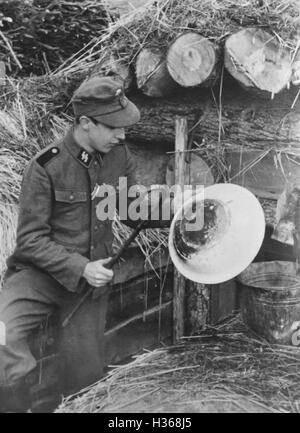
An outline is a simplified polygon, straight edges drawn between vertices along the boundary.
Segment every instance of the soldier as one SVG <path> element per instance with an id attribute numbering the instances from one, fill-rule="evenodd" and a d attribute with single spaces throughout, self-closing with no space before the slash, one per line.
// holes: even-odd
<path id="1" fill-rule="evenodd" d="M 134 162 L 124 142 L 125 135 L 124 128 L 140 121 L 139 109 L 125 96 L 120 82 L 110 77 L 95 77 L 83 83 L 74 94 L 72 101 L 75 117 L 74 125 L 62 140 L 39 153 L 29 164 L 24 173 L 21 193 L 16 248 L 8 260 L 4 286 L 0 298 L 1 343 L 0 348 L 0 411 L 25 412 L 30 406 L 27 377 L 36 367 L 37 363 L 31 352 L 27 341 L 29 335 L 55 308 L 75 304 L 89 285 L 95 287 L 103 298 L 103 309 L 102 332 L 104 328 L 108 285 L 113 276 L 113 271 L 104 267 L 112 254 L 112 239 L 111 220 L 101 221 L 96 216 L 97 201 L 93 193 L 99 184 L 117 185 L 120 177 L 127 176 L 128 185 L 134 183 Z"/>

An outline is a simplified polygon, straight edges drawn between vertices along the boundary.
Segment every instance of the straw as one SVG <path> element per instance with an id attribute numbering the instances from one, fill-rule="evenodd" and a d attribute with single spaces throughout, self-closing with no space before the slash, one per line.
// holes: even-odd
<path id="1" fill-rule="evenodd" d="M 127 412 L 244 412 L 299 412 L 300 393 L 299 374 L 300 360 L 300 349 L 296 347 L 272 345 L 251 333 L 237 315 L 219 325 L 209 327 L 197 336 L 186 337 L 177 344 L 169 347 L 160 348 L 135 356 L 131 362 L 125 365 L 113 367 L 103 379 L 77 394 L 65 399 L 56 412 L 115 412 L 123 410 Z"/>

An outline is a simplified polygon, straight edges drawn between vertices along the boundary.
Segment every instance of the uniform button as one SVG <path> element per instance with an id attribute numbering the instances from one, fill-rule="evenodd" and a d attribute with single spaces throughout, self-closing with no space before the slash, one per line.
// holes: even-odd
<path id="1" fill-rule="evenodd" d="M 96 224 L 94 227 L 94 231 L 97 231 L 98 230 L 98 226 Z"/>
<path id="2" fill-rule="evenodd" d="M 53 345 L 55 340 L 54 339 L 53 337 L 49 337 L 46 342 L 47 345 L 49 346 Z"/>
<path id="3" fill-rule="evenodd" d="M 96 166 L 98 165 L 98 164 L 96 160 L 94 162 L 95 167 Z"/>
<path id="4" fill-rule="evenodd" d="M 74 199 L 74 195 L 72 193 L 69 198 L 71 199 L 69 200 L 73 200 Z"/>
<path id="5" fill-rule="evenodd" d="M 91 249 L 91 250 L 95 250 L 93 249 L 95 248 L 92 244 Z"/>

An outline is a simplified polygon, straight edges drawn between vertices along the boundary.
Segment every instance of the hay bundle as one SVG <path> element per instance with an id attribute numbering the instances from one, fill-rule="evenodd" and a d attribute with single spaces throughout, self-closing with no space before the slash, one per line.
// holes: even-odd
<path id="1" fill-rule="evenodd" d="M 124 366 L 118 366 L 110 371 L 104 379 L 75 395 L 64 400 L 56 412 L 94 412 L 250 412 L 300 412 L 300 391 L 299 378 L 300 352 L 299 348 L 293 347 L 270 345 L 263 340 L 259 340 L 250 334 L 237 316 L 219 326 L 204 331 L 198 336 L 183 339 L 178 345 L 166 348 L 162 348 L 136 356 L 132 362 Z"/>
<path id="2" fill-rule="evenodd" d="M 132 64 L 140 50 L 145 47 L 167 48 L 178 35 L 187 31 L 194 31 L 217 43 L 223 42 L 227 36 L 245 27 L 260 27 L 274 35 L 281 44 L 289 49 L 294 53 L 298 47 L 298 28 L 299 6 L 296 1 L 270 0 L 259 1 L 255 0 L 241 0 L 237 1 L 229 0 L 159 0 L 155 2 L 149 2 L 142 8 L 138 9 L 133 13 L 110 25 L 97 42 L 88 46 L 85 52 L 83 51 L 66 62 L 56 72 L 69 72 L 78 70 L 85 66 L 93 64 L 100 59 L 108 48 L 115 56 Z"/>
<path id="3" fill-rule="evenodd" d="M 133 244 L 139 247 L 145 258 L 145 265 L 149 265 L 155 272 L 155 268 L 153 267 L 152 260 L 155 253 L 156 255 L 160 252 L 161 248 L 168 248 L 168 239 L 169 229 L 160 229 L 148 229 L 142 230 L 136 238 Z M 113 247 L 116 253 L 118 250 L 124 243 L 129 237 L 132 232 L 132 229 L 125 225 L 121 223 L 118 215 L 116 214 L 114 219 L 112 228 L 114 236 Z"/>
<path id="4" fill-rule="evenodd" d="M 25 168 L 30 159 L 40 150 L 47 145 L 49 141 L 59 137 L 62 126 L 62 120 L 54 117 L 52 120 L 53 126 L 44 136 L 37 128 L 33 129 L 29 128 L 24 104 L 18 88 L 15 89 L 15 97 L 8 101 L 9 108 L 0 110 L 0 182 L 1 186 L 0 199 L 0 288 L 6 266 L 6 259 L 12 252 L 15 246 L 16 231 L 18 211 L 18 203 L 21 186 L 22 176 Z"/>
<path id="5" fill-rule="evenodd" d="M 11 204 L 5 204 L 0 201 L 0 240 L 1 238 L 0 247 L 0 292 L 6 266 L 6 261 L 9 255 L 13 250 L 15 246 L 18 211 L 18 206 Z"/>

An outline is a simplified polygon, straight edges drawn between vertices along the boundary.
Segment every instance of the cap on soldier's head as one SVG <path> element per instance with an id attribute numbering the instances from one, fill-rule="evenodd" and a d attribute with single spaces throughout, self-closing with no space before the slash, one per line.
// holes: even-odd
<path id="1" fill-rule="evenodd" d="M 119 79 L 111 77 L 94 77 L 84 82 L 83 82 L 75 92 L 72 99 L 73 110 L 76 117 L 84 116 L 91 117 L 104 124 L 113 127 L 124 127 L 132 125 L 136 123 L 140 120 L 140 113 L 137 107 L 125 96 L 123 84 Z"/>

